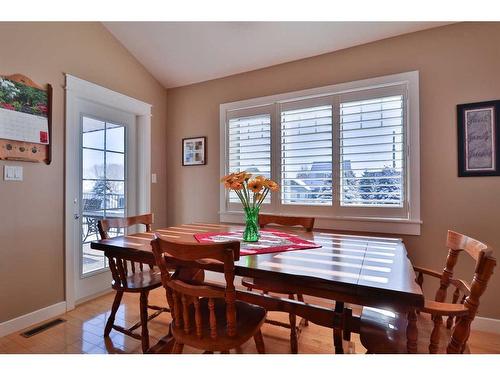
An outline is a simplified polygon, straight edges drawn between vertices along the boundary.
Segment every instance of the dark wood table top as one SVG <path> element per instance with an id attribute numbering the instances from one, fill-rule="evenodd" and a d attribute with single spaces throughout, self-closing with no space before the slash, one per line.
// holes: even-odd
<path id="1" fill-rule="evenodd" d="M 281 231 L 297 234 L 304 238 L 323 246 L 320 248 L 255 255 L 242 256 L 236 264 L 236 274 L 240 276 L 256 277 L 282 281 L 291 287 L 297 286 L 303 293 L 368 306 L 384 308 L 409 309 L 423 306 L 424 299 L 421 289 L 415 282 L 415 275 L 404 245 L 401 239 L 367 236 L 359 236 L 340 234 L 324 230 L 317 230 L 310 232 L 279 227 Z M 138 233 L 130 235 L 92 242 L 91 248 L 102 250 L 111 249 L 135 253 L 154 263 L 150 242 L 154 233 Z M 196 243 L 194 233 L 227 232 L 243 228 L 239 225 L 194 223 L 154 230 L 157 234 L 171 240 Z M 220 265 L 208 264 L 201 267 L 209 270 L 220 272 Z"/>

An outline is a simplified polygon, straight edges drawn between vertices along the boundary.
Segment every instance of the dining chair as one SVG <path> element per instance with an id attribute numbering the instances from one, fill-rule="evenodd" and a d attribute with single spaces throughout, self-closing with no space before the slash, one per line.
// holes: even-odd
<path id="1" fill-rule="evenodd" d="M 304 228 L 307 232 L 311 232 L 313 230 L 315 219 L 311 217 L 297 217 L 283 216 L 264 214 L 259 214 L 259 225 L 262 229 L 267 225 L 272 224 L 276 224 L 289 227 L 300 226 Z M 266 294 L 270 292 L 275 293 L 288 295 L 288 299 L 295 299 L 295 293 L 282 286 L 267 280 L 265 281 L 247 277 L 242 279 L 242 285 L 246 287 L 250 291 L 254 289 L 261 290 Z M 289 313 L 289 324 L 269 319 L 265 322 L 270 324 L 279 326 L 290 329 L 290 339 L 291 351 L 294 355 L 298 353 L 298 338 L 303 327 L 308 326 L 308 321 L 302 317 L 297 327 L 295 314 Z M 303 294 L 297 294 L 297 300 L 304 302 Z"/>
<path id="2" fill-rule="evenodd" d="M 266 310 L 259 306 L 236 300 L 234 261 L 239 259 L 240 244 L 236 241 L 216 244 L 193 244 L 172 242 L 155 235 L 155 239 L 151 243 L 156 262 L 160 269 L 168 303 L 171 309 L 172 319 L 170 330 L 175 342 L 171 353 L 181 354 L 185 345 L 203 350 L 207 353 L 217 352 L 228 353 L 230 349 L 236 349 L 253 337 L 257 348 L 258 353 L 265 353 L 263 338 L 260 329 L 266 318 Z M 203 271 L 195 268 L 179 267 L 173 274 L 169 274 L 168 257 L 181 262 L 213 261 L 223 263 L 225 283 L 222 287 L 203 282 Z"/>
<path id="3" fill-rule="evenodd" d="M 111 249 L 106 251 L 107 256 L 112 277 L 112 287 L 116 292 L 111 312 L 104 330 L 104 337 L 108 337 L 112 329 L 116 330 L 141 341 L 142 350 L 145 352 L 149 349 L 149 340 L 148 321 L 156 317 L 163 312 L 170 311 L 166 308 L 148 304 L 148 295 L 151 290 L 161 287 L 161 275 L 158 269 L 152 264 L 146 266 L 137 260 L 133 255 L 125 255 L 120 252 Z M 124 293 L 140 293 L 140 321 L 129 328 L 127 328 L 114 324 L 116 314 L 121 302 Z M 127 228 L 134 225 L 145 225 L 147 232 L 151 232 L 151 228 L 153 221 L 153 214 L 142 215 L 123 218 L 114 218 L 99 220 L 98 225 L 99 232 L 102 239 L 110 239 L 109 235 L 110 229 L 117 228 Z M 156 311 L 152 314 L 148 316 L 148 308 Z M 141 334 L 133 332 L 141 326 Z"/>
<path id="4" fill-rule="evenodd" d="M 487 245 L 465 235 L 452 231 L 448 231 L 447 240 L 448 254 L 443 272 L 420 267 L 413 267 L 417 274 L 416 281 L 422 288 L 425 275 L 439 279 L 439 287 L 433 300 L 425 299 L 424 307 L 416 314 L 411 315 L 417 319 L 418 334 L 417 352 L 424 352 L 427 345 L 429 353 L 460 353 L 469 352 L 467 341 L 469 337 L 471 323 L 474 319 L 478 310 L 480 297 L 486 289 L 487 285 L 496 263 L 491 250 Z M 400 313 L 363 307 L 361 318 L 360 336 L 362 345 L 371 353 L 407 353 L 406 327 L 407 323 L 406 316 Z M 476 262 L 471 284 L 454 276 L 454 268 L 457 262 L 459 254 L 464 252 Z M 446 303 L 448 287 L 454 288 L 450 303 Z M 447 340 L 440 340 L 443 336 Z"/>
<path id="5" fill-rule="evenodd" d="M 98 212 L 101 208 L 103 202 L 101 198 L 97 197 L 93 197 L 89 198 L 85 198 L 82 200 L 83 206 L 82 224 L 86 226 L 86 230 L 84 234 L 82 231 L 83 238 L 82 242 L 85 242 L 89 236 L 97 235 L 98 231 L 97 225 L 97 221 L 93 215 L 89 215 L 89 213 L 94 212 Z"/>

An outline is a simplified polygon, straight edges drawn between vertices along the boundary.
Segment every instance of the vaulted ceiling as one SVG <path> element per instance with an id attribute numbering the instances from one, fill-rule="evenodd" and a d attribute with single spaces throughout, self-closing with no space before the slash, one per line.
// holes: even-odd
<path id="1" fill-rule="evenodd" d="M 446 24 L 435 22 L 105 22 L 104 26 L 167 88 L 181 86 L 213 79 L 334 51 L 382 39 Z"/>

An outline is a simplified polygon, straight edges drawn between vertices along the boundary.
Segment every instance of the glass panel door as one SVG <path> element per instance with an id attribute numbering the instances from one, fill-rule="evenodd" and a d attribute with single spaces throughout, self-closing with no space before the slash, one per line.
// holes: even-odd
<path id="1" fill-rule="evenodd" d="M 94 250 L 90 248 L 91 241 L 100 239 L 97 224 L 100 219 L 104 218 L 125 217 L 127 212 L 126 165 L 126 126 L 109 122 L 82 115 L 81 147 L 81 192 L 80 196 L 81 240 L 81 277 L 85 277 L 107 269 L 108 264 L 102 251 Z M 124 230 L 114 230 L 110 232 L 110 236 L 122 235 Z"/>

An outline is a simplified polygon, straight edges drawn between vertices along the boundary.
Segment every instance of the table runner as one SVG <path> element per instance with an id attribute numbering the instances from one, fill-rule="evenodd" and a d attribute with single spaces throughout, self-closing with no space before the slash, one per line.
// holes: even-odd
<path id="1" fill-rule="evenodd" d="M 322 246 L 313 242 L 302 239 L 298 235 L 272 230 L 267 230 L 263 229 L 258 232 L 260 232 L 260 238 L 258 242 L 242 242 L 243 230 L 239 230 L 230 232 L 218 232 L 194 234 L 194 238 L 201 243 L 208 243 L 227 242 L 233 240 L 240 241 L 240 256 L 290 251 L 295 250 L 317 248 Z"/>

